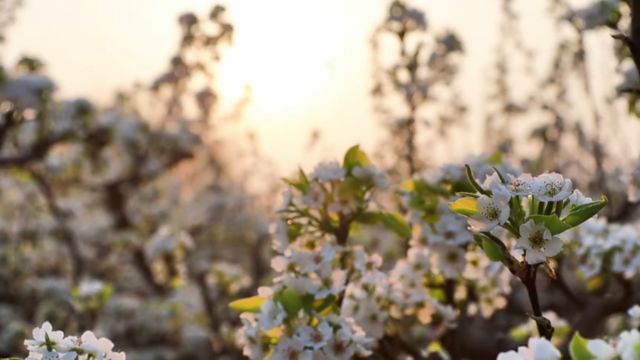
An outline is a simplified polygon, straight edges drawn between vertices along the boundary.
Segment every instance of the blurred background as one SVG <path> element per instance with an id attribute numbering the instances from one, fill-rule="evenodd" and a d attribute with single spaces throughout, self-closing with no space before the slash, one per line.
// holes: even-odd
<path id="1" fill-rule="evenodd" d="M 110 336 L 132 359 L 241 358 L 233 336 L 239 320 L 226 306 L 229 300 L 254 293 L 257 286 L 269 280 L 269 226 L 283 186 L 280 179 L 323 160 L 337 160 L 352 144 L 360 144 L 390 175 L 393 184 L 474 155 L 497 153 L 533 172 L 560 170 L 595 196 L 608 194 L 610 220 L 632 218 L 636 207 L 627 198 L 630 170 L 638 156 L 638 73 L 625 44 L 611 35 L 630 31 L 630 9 L 627 1 L 559 0 L 414 1 L 362 0 L 244 0 L 219 2 L 207 0 L 57 0 L 0 0 L 0 272 L 0 356 L 21 353 L 23 335 L 46 318 L 66 330 L 95 328 Z"/>
<path id="2" fill-rule="evenodd" d="M 388 11 L 388 2 L 362 0 L 313 2 L 288 0 L 270 1 L 249 0 L 226 3 L 228 19 L 234 26 L 233 44 L 226 48 L 217 73 L 216 86 L 223 93 L 218 106 L 229 108 L 250 89 L 251 100 L 242 114 L 247 127 L 256 134 L 261 150 L 277 164 L 279 173 L 283 174 L 301 164 L 310 165 L 321 159 L 337 156 L 353 143 L 359 143 L 370 150 L 383 135 L 375 118 L 374 99 L 369 95 L 374 85 L 371 41 L 375 30 L 383 24 Z M 182 12 L 206 13 L 215 2 L 202 0 L 129 2 L 122 0 L 93 2 L 32 0 L 24 2 L 2 48 L 3 60 L 9 64 L 14 63 L 23 55 L 38 57 L 46 63 L 46 71 L 56 83 L 58 95 L 64 97 L 87 96 L 98 105 L 108 104 L 116 91 L 151 82 L 163 71 L 174 52 L 181 35 L 175 21 Z M 454 31 L 464 45 L 464 53 L 456 62 L 458 72 L 454 83 L 467 110 L 464 120 L 475 131 L 465 133 L 466 146 L 455 146 L 445 152 L 451 161 L 483 150 L 483 121 L 492 110 L 486 101 L 495 90 L 497 58 L 509 56 L 510 91 L 523 102 L 553 67 L 553 59 L 564 34 L 557 32 L 557 14 L 552 13 L 553 1 L 532 2 L 516 1 L 509 5 L 517 17 L 516 34 L 504 29 L 503 6 L 501 0 L 480 2 L 455 0 L 451 2 L 413 1 L 413 5 L 426 12 L 429 32 Z M 605 97 L 624 77 L 612 48 L 611 29 L 586 34 L 585 46 L 592 51 L 586 64 L 603 113 L 608 109 Z M 321 136 L 314 153 L 302 152 L 314 132 Z M 587 6 L 590 1 L 571 1 L 570 7 L 575 8 Z M 385 47 L 378 51 L 394 60 L 392 49 Z M 624 117 L 624 101 L 620 101 L 616 118 Z M 581 96 L 580 101 L 585 108 L 588 100 Z"/>

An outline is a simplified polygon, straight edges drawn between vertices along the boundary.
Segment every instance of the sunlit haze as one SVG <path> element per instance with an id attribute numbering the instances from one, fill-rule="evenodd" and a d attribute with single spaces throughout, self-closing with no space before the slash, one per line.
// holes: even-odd
<path id="1" fill-rule="evenodd" d="M 370 39 L 373 31 L 385 16 L 385 0 L 352 0 L 303 1 L 297 0 L 244 0 L 226 2 L 230 19 L 236 29 L 233 48 L 226 52 L 218 80 L 223 100 L 229 103 L 236 101 L 247 85 L 252 89 L 252 102 L 244 114 L 244 121 L 256 131 L 263 152 L 275 160 L 280 171 L 287 172 L 300 164 L 309 165 L 320 159 L 336 157 L 351 144 L 358 143 L 369 149 L 379 143 L 378 122 L 373 115 L 370 94 L 372 79 Z M 130 87 L 135 81 L 148 82 L 164 70 L 178 39 L 177 16 L 186 10 L 204 14 L 215 2 L 202 0 L 131 1 L 121 0 L 84 1 L 80 0 L 27 0 L 18 14 L 17 21 L 10 29 L 4 55 L 10 62 L 24 53 L 44 58 L 48 72 L 56 82 L 62 97 L 88 94 L 99 103 L 106 103 L 117 89 Z M 469 118 L 484 116 L 482 102 L 486 95 L 498 21 L 498 1 L 416 1 L 426 11 L 430 26 L 456 29 L 464 40 L 466 56 L 461 75 L 458 84 L 462 86 L 470 108 Z M 544 66 L 550 50 L 543 45 L 551 27 L 545 17 L 545 6 L 532 2 L 523 7 L 523 33 L 526 39 L 539 46 L 537 65 Z M 321 141 L 312 154 L 304 154 L 312 129 L 320 130 Z M 468 139 L 470 146 L 449 155 L 456 158 L 479 150 L 476 139 Z M 459 7 L 465 11 L 447 11 Z"/>

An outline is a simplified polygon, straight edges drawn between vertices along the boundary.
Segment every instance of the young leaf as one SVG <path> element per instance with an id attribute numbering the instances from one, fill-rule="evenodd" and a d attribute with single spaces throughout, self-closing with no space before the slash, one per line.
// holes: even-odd
<path id="1" fill-rule="evenodd" d="M 477 212 L 477 200 L 472 197 L 463 197 L 448 204 L 451 211 L 462 215 L 469 216 L 469 217 L 474 216 Z"/>
<path id="2" fill-rule="evenodd" d="M 607 204 L 608 200 L 605 196 L 601 196 L 603 197 L 598 201 L 593 202 L 577 206 L 571 209 L 566 217 L 561 220 L 571 227 L 575 227 L 585 221 L 597 214 Z"/>
<path id="3" fill-rule="evenodd" d="M 381 212 L 372 211 L 368 212 L 365 212 L 359 215 L 356 221 L 363 224 L 382 224 L 388 229 L 392 231 L 402 238 L 407 239 L 411 237 L 411 227 L 407 223 L 401 214 L 393 212 Z"/>
<path id="4" fill-rule="evenodd" d="M 468 164 L 465 164 L 465 170 L 467 178 L 467 180 L 474 189 L 478 192 L 485 195 L 490 195 L 490 192 L 484 189 L 476 180 L 472 170 Z"/>
<path id="5" fill-rule="evenodd" d="M 569 350 L 572 360 L 589 360 L 596 359 L 594 355 L 589 351 L 587 346 L 588 342 L 587 339 L 583 338 L 580 333 L 576 331 L 569 345 Z"/>
<path id="6" fill-rule="evenodd" d="M 410 238 L 412 233 L 411 228 L 407 223 L 401 214 L 394 212 L 380 212 L 378 216 L 381 223 L 390 230 L 394 232 L 399 236 L 404 239 Z"/>
<path id="7" fill-rule="evenodd" d="M 228 304 L 230 308 L 239 312 L 250 312 L 254 313 L 260 311 L 260 309 L 265 300 L 262 296 L 253 296 L 236 300 Z"/>
<path id="8" fill-rule="evenodd" d="M 482 244 L 482 248 L 488 258 L 492 261 L 500 262 L 504 260 L 509 254 L 505 244 L 498 240 L 497 241 L 492 238 L 483 235 Z"/>
<path id="9" fill-rule="evenodd" d="M 282 179 L 288 184 L 301 191 L 301 192 L 306 194 L 309 184 L 308 178 L 302 169 L 299 169 L 298 175 L 298 179 L 292 179 L 286 178 Z"/>
<path id="10" fill-rule="evenodd" d="M 368 157 L 361 149 L 360 151 L 359 145 L 355 145 L 350 148 L 347 152 L 344 157 L 343 163 L 343 167 L 347 172 L 358 166 L 362 166 L 370 164 Z"/>
<path id="11" fill-rule="evenodd" d="M 303 303 L 302 298 L 297 292 L 291 289 L 286 288 L 274 295 L 274 299 L 281 304 L 289 316 L 292 317 L 296 316 L 303 307 Z"/>

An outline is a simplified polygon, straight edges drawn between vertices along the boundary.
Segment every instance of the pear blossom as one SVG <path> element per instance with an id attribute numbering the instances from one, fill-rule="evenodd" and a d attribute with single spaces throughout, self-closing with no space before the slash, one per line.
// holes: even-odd
<path id="1" fill-rule="evenodd" d="M 510 215 L 509 198 L 498 194 L 492 197 L 485 195 L 480 195 L 477 200 L 477 214 L 467 220 L 473 231 L 489 231 L 499 225 L 506 223 Z"/>
<path id="2" fill-rule="evenodd" d="M 530 220 L 520 226 L 520 238 L 517 240 L 516 247 L 525 251 L 525 260 L 530 264 L 535 264 L 545 262 L 548 257 L 552 257 L 558 254 L 562 248 L 562 241 L 557 237 L 552 235 L 550 231 L 542 224 L 537 224 L 532 220 Z"/>
<path id="3" fill-rule="evenodd" d="M 495 172 L 490 175 L 487 175 L 483 183 L 483 187 L 488 189 L 492 192 L 494 196 L 500 196 L 510 198 L 511 194 L 509 190 L 502 182 L 497 172 Z"/>
<path id="4" fill-rule="evenodd" d="M 594 339 L 587 342 L 587 348 L 591 354 L 595 357 L 596 360 L 612 360 L 616 358 L 617 354 L 615 348 L 608 343 L 601 339 Z"/>
<path id="5" fill-rule="evenodd" d="M 31 352 L 25 360 L 74 360 L 77 358 L 77 354 L 74 352 L 63 353 L 62 356 L 60 353 L 53 351 L 44 351 L 42 352 Z"/>
<path id="6" fill-rule="evenodd" d="M 257 320 L 261 328 L 268 330 L 280 325 L 283 321 L 286 315 L 285 311 L 281 304 L 273 300 L 269 299 L 262 304 L 260 311 L 257 316 Z"/>
<path id="7" fill-rule="evenodd" d="M 304 343 L 298 339 L 286 337 L 281 337 L 278 342 L 271 357 L 273 359 L 288 359 L 309 360 L 313 360 L 313 352 L 309 350 L 304 350 Z"/>
<path id="8" fill-rule="evenodd" d="M 318 183 L 311 183 L 307 192 L 303 198 L 303 202 L 311 209 L 315 209 L 316 210 L 321 208 L 326 198 L 324 188 Z"/>
<path id="9" fill-rule="evenodd" d="M 423 232 L 428 239 L 429 244 L 435 245 L 437 244 L 464 245 L 470 243 L 473 239 L 471 233 L 466 228 L 464 219 L 454 214 L 447 209 L 444 209 L 437 222 L 433 227 L 425 224 Z"/>
<path id="10" fill-rule="evenodd" d="M 532 193 L 533 181 L 531 174 L 525 173 L 518 176 L 517 177 L 511 174 L 507 174 L 506 187 L 512 196 L 526 196 Z"/>
<path id="11" fill-rule="evenodd" d="M 297 340 L 301 341 L 306 348 L 310 348 L 315 351 L 316 351 L 325 346 L 329 342 L 333 335 L 333 330 L 327 321 L 321 321 L 316 327 L 306 326 L 301 326 L 296 329 L 294 336 Z"/>
<path id="12" fill-rule="evenodd" d="M 634 360 L 640 358 L 640 333 L 636 328 L 631 330 L 622 332 L 619 336 L 619 341 L 616 348 L 622 360 Z"/>
<path id="13" fill-rule="evenodd" d="M 541 201 L 549 202 L 550 201 L 561 201 L 566 199 L 572 194 L 573 186 L 570 179 L 566 179 L 560 174 L 553 172 L 551 173 L 543 173 L 535 178 L 533 184 L 533 194 Z"/>
<path id="14" fill-rule="evenodd" d="M 632 327 L 636 328 L 640 326 L 640 305 L 636 304 L 627 310 L 627 313 L 629 316 L 631 324 Z"/>
<path id="15" fill-rule="evenodd" d="M 345 173 L 344 168 L 336 161 L 329 162 L 325 162 L 318 164 L 314 170 L 310 175 L 311 179 L 320 181 L 321 182 L 325 182 L 338 181 L 344 179 Z"/>
<path id="16" fill-rule="evenodd" d="M 352 172 L 354 177 L 360 180 L 369 181 L 374 184 L 377 188 L 386 189 L 389 185 L 389 180 L 385 173 L 381 171 L 373 165 L 367 165 L 363 166 L 357 166 L 353 168 Z"/>
<path id="17" fill-rule="evenodd" d="M 437 270 L 447 279 L 454 279 L 460 276 L 465 269 L 466 261 L 464 249 L 457 246 L 445 245 L 439 245 L 434 248 L 435 262 Z"/>
<path id="18" fill-rule="evenodd" d="M 517 352 L 513 351 L 506 352 L 498 354 L 497 360 L 557 360 L 561 359 L 561 353 L 550 341 L 544 338 L 530 338 L 526 347 L 523 346 L 519 347 Z"/>
<path id="19" fill-rule="evenodd" d="M 51 324 L 46 320 L 41 326 L 33 329 L 32 333 L 33 339 L 25 340 L 24 344 L 29 352 L 35 352 L 47 348 L 47 341 L 54 349 L 58 349 L 62 346 L 67 346 L 68 341 L 64 339 L 64 333 L 58 330 L 54 331 Z"/>
<path id="20" fill-rule="evenodd" d="M 580 190 L 576 189 L 575 189 L 568 199 L 569 199 L 569 206 L 564 207 L 562 210 L 561 217 L 565 217 L 573 207 L 593 202 L 592 198 L 585 196 Z"/>

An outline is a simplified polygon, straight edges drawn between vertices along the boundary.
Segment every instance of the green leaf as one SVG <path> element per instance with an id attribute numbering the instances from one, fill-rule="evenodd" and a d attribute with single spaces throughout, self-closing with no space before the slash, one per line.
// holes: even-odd
<path id="1" fill-rule="evenodd" d="M 368 157 L 361 149 L 360 151 L 359 145 L 355 145 L 350 148 L 346 153 L 344 157 L 343 164 L 343 168 L 348 172 L 354 168 L 358 166 L 364 166 L 370 164 Z"/>
<path id="2" fill-rule="evenodd" d="M 296 317 L 301 308 L 302 309 L 304 305 L 302 297 L 299 293 L 289 288 L 286 288 L 274 295 L 274 299 L 281 304 L 289 316 L 292 317 Z"/>
<path id="3" fill-rule="evenodd" d="M 259 311 L 261 307 L 265 300 L 265 298 L 258 296 L 251 296 L 253 297 L 242 298 L 229 303 L 230 308 L 239 312 L 249 312 L 254 313 Z"/>
<path id="4" fill-rule="evenodd" d="M 477 200 L 472 197 L 463 197 L 456 200 L 450 203 L 449 202 L 449 207 L 452 212 L 471 217 L 477 213 Z"/>
<path id="5" fill-rule="evenodd" d="M 502 161 L 502 156 L 501 152 L 496 152 L 490 156 L 487 160 L 488 163 L 495 166 L 496 165 L 500 164 Z"/>
<path id="6" fill-rule="evenodd" d="M 570 226 L 558 218 L 558 216 L 554 214 L 549 215 L 532 215 L 527 219 L 533 219 L 535 223 L 539 224 L 543 224 L 553 235 L 559 234 L 571 228 Z"/>
<path id="7" fill-rule="evenodd" d="M 592 217 L 596 215 L 601 209 L 605 207 L 609 200 L 603 195 L 600 200 L 585 204 L 577 206 L 571 209 L 566 217 L 561 220 L 571 227 L 574 227 L 582 223 Z"/>
<path id="8" fill-rule="evenodd" d="M 412 233 L 411 228 L 400 213 L 394 212 L 365 212 L 356 219 L 357 222 L 365 224 L 382 224 L 388 229 L 392 231 L 402 238 L 406 239 L 410 238 Z"/>
<path id="9" fill-rule="evenodd" d="M 390 230 L 391 230 L 404 239 L 410 238 L 412 233 L 411 228 L 407 223 L 401 214 L 396 212 L 381 212 L 378 215 L 381 223 Z"/>
<path id="10" fill-rule="evenodd" d="M 518 196 L 513 196 L 509 201 L 510 208 L 510 212 L 511 216 L 514 221 L 515 224 L 520 224 L 524 222 L 525 212 L 523 208 L 521 198 Z"/>
<path id="11" fill-rule="evenodd" d="M 509 256 L 509 253 L 505 245 L 499 239 L 495 239 L 491 237 L 486 236 L 482 235 L 482 248 L 485 253 L 491 261 L 497 261 L 501 262 Z"/>
<path id="12" fill-rule="evenodd" d="M 308 190 L 309 182 L 307 177 L 303 170 L 300 168 L 298 173 L 298 177 L 299 178 L 295 179 L 284 178 L 283 181 L 297 189 L 306 194 L 307 190 Z"/>
<path id="13" fill-rule="evenodd" d="M 587 346 L 588 340 L 582 337 L 578 331 L 576 331 L 569 345 L 569 350 L 572 360 L 590 360 L 595 359 L 595 356 L 589 351 Z"/>
<path id="14" fill-rule="evenodd" d="M 481 186 L 476 180 L 472 170 L 468 164 L 465 164 L 465 170 L 467 178 L 467 180 L 472 187 L 478 192 L 485 195 L 489 195 L 490 193 Z"/>

